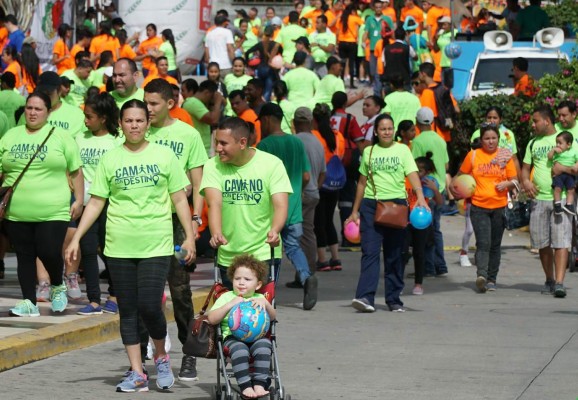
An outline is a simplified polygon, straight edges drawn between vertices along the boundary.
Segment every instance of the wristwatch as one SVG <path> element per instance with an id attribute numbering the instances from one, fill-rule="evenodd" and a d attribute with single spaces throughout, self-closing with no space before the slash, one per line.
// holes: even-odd
<path id="1" fill-rule="evenodd" d="M 192 221 L 196 222 L 199 225 L 197 226 L 202 226 L 203 221 L 202 221 L 201 217 L 195 214 L 192 217 Z"/>

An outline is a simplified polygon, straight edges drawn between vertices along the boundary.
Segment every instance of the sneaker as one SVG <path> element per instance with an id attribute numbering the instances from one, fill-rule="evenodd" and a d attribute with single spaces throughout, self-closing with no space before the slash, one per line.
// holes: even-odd
<path id="1" fill-rule="evenodd" d="M 415 285 L 412 291 L 413 296 L 414 295 L 423 295 L 424 291 L 423 292 L 423 287 L 420 285 Z"/>
<path id="2" fill-rule="evenodd" d="M 559 215 L 563 214 L 563 210 L 562 206 L 560 202 L 558 202 L 554 204 L 554 211 L 555 215 Z"/>
<path id="3" fill-rule="evenodd" d="M 130 371 L 129 375 L 122 380 L 116 387 L 116 392 L 146 392 L 149 390 L 148 385 L 148 380 L 146 375 L 142 375 L 135 371 Z"/>
<path id="4" fill-rule="evenodd" d="M 462 267 L 471 267 L 472 265 L 467 254 L 461 254 L 459 258 L 461 268 Z"/>
<path id="5" fill-rule="evenodd" d="M 451 216 L 456 214 L 459 212 L 456 205 L 448 205 L 450 204 L 442 206 L 441 211 L 441 215 L 446 216 Z"/>
<path id="6" fill-rule="evenodd" d="M 183 357 L 181 367 L 177 378 L 181 381 L 198 381 L 196 366 L 196 358 L 192 356 L 185 355 Z"/>
<path id="7" fill-rule="evenodd" d="M 89 304 L 82 308 L 76 313 L 79 315 L 100 315 L 104 312 L 102 312 L 102 308 L 99 306 L 95 307 L 91 304 L 89 302 Z"/>
<path id="8" fill-rule="evenodd" d="M 476 280 L 476 286 L 480 293 L 485 293 L 487 289 L 486 288 L 486 278 L 482 276 L 478 276 Z"/>
<path id="9" fill-rule="evenodd" d="M 9 313 L 14 316 L 25 317 L 39 317 L 40 315 L 39 308 L 35 305 L 28 299 L 25 299 L 18 302 L 15 307 L 10 309 Z"/>
<path id="10" fill-rule="evenodd" d="M 131 375 L 133 371 L 131 366 L 123 375 L 123 378 L 118 382 L 120 383 L 125 379 Z M 147 380 L 149 380 L 149 374 L 144 363 L 142 365 L 143 372 L 146 377 Z"/>
<path id="11" fill-rule="evenodd" d="M 442 272 L 436 273 L 436 277 L 444 277 L 448 275 L 448 273 L 449 272 L 446 271 Z"/>
<path id="12" fill-rule="evenodd" d="M 555 286 L 554 293 L 554 297 L 558 298 L 562 298 L 566 297 L 566 290 L 563 285 L 564 284 L 558 283 L 556 283 Z"/>
<path id="13" fill-rule="evenodd" d="M 572 216 L 574 216 L 576 215 L 576 211 L 574 205 L 572 204 L 566 204 L 563 206 L 563 210 L 567 213 Z"/>
<path id="14" fill-rule="evenodd" d="M 295 289 L 303 289 L 303 286 L 299 280 L 295 280 L 295 281 L 288 282 L 284 285 L 288 288 Z"/>
<path id="15" fill-rule="evenodd" d="M 165 343 L 164 348 L 165 346 L 165 352 L 168 353 L 170 352 L 172 344 L 171 341 L 169 334 L 167 333 L 166 337 L 165 338 Z"/>
<path id="16" fill-rule="evenodd" d="M 102 311 L 106 313 L 113 314 L 117 314 L 118 312 L 118 307 L 117 303 L 111 300 L 106 300 L 106 301 L 103 307 L 102 306 Z"/>
<path id="17" fill-rule="evenodd" d="M 175 381 L 174 376 L 171 369 L 170 362 L 170 358 L 168 354 L 161 358 L 155 359 L 155 364 L 157 371 L 157 379 L 156 384 L 159 389 L 165 390 L 169 389 L 173 386 Z"/>
<path id="18" fill-rule="evenodd" d="M 153 358 L 154 353 L 153 352 L 152 343 L 149 339 L 149 341 L 147 345 L 147 352 L 145 358 L 147 360 L 152 360 Z"/>
<path id="19" fill-rule="evenodd" d="M 76 273 L 71 273 L 67 275 L 65 275 L 65 279 L 67 290 L 67 296 L 72 299 L 78 299 L 82 297 L 82 294 L 79 286 L 78 279 L 78 274 Z"/>
<path id="20" fill-rule="evenodd" d="M 342 267 L 341 260 L 337 259 L 332 259 L 331 258 L 330 263 L 331 270 L 337 271 L 341 271 L 342 269 Z"/>
<path id="21" fill-rule="evenodd" d="M 332 269 L 332 268 L 329 263 L 330 262 L 324 261 L 326 262 L 321 262 L 317 261 L 317 271 L 325 272 L 333 270 Z"/>
<path id="22" fill-rule="evenodd" d="M 50 283 L 46 281 L 41 281 L 38 285 L 38 286 L 36 294 L 37 302 L 49 302 L 50 300 Z"/>
<path id="23" fill-rule="evenodd" d="M 304 287 L 303 310 L 311 310 L 316 305 L 317 299 L 317 293 L 318 283 L 317 279 L 315 275 L 311 275 L 306 279 Z"/>
<path id="24" fill-rule="evenodd" d="M 489 293 L 490 292 L 496 291 L 496 283 L 491 281 L 486 284 L 486 289 Z"/>
<path id="25" fill-rule="evenodd" d="M 392 312 L 403 313 L 406 311 L 404 307 L 402 305 L 398 304 L 392 304 L 390 305 L 389 306 L 389 310 Z"/>
<path id="26" fill-rule="evenodd" d="M 368 313 L 370 313 L 375 312 L 375 308 L 371 305 L 369 303 L 366 299 L 362 298 L 363 299 L 353 299 L 351 303 L 352 307 L 361 312 Z"/>
<path id="27" fill-rule="evenodd" d="M 66 308 L 68 301 L 66 294 L 67 290 L 67 287 L 65 283 L 61 283 L 63 284 L 57 286 L 51 285 L 50 290 L 50 295 L 51 305 L 52 311 L 57 312 L 63 312 Z"/>
<path id="28" fill-rule="evenodd" d="M 541 294 L 551 295 L 554 294 L 555 288 L 555 281 L 551 280 L 546 280 L 546 281 L 542 289 L 541 290 Z"/>

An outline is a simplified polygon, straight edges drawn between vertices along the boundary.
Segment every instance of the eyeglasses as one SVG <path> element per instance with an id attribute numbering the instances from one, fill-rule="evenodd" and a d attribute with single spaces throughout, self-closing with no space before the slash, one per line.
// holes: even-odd
<path id="1" fill-rule="evenodd" d="M 484 122 L 480 124 L 480 128 L 483 129 L 490 129 L 490 128 L 494 129 L 498 128 L 498 125 L 492 122 Z"/>
<path id="2" fill-rule="evenodd" d="M 421 83 L 418 81 L 412 81 L 411 84 L 413 86 L 417 86 Z"/>

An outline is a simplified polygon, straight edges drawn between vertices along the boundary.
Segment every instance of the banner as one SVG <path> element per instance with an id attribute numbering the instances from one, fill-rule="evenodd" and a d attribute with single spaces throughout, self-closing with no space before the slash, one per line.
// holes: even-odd
<path id="1" fill-rule="evenodd" d="M 37 0 L 37 1 L 30 29 L 30 35 L 36 39 L 37 45 L 36 51 L 43 71 L 50 70 L 57 70 L 52 63 L 53 47 L 58 38 L 57 30 L 61 23 L 67 23 L 71 25 L 72 17 L 73 0 Z"/>

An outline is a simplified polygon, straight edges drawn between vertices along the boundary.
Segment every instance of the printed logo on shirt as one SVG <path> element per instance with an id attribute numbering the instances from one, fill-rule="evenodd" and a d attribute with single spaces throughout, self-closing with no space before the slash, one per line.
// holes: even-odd
<path id="1" fill-rule="evenodd" d="M 262 179 L 226 179 L 224 183 L 223 201 L 229 204 L 240 205 L 257 205 L 259 204 L 263 194 L 263 183 Z"/>
<path id="2" fill-rule="evenodd" d="M 546 158 L 547 160 L 547 156 L 550 151 L 556 146 L 553 145 L 548 145 L 544 146 L 539 146 L 541 147 L 535 146 L 532 150 L 532 157 L 534 161 L 540 160 Z"/>
<path id="3" fill-rule="evenodd" d="M 157 164 L 142 164 L 118 168 L 115 172 L 115 179 L 114 184 L 121 187 L 122 190 L 131 190 L 154 186 L 158 183 L 161 172 Z"/>
<path id="4" fill-rule="evenodd" d="M 83 148 L 80 150 L 80 154 L 83 165 L 98 165 L 101 156 L 105 154 L 107 151 L 106 149 L 92 148 Z"/>
<path id="5" fill-rule="evenodd" d="M 503 167 L 497 163 L 491 162 L 489 163 L 478 164 L 476 167 L 477 171 L 477 174 L 484 176 L 501 176 L 505 175 L 505 171 Z"/>
<path id="6" fill-rule="evenodd" d="M 39 144 L 14 144 L 10 149 L 8 155 L 8 159 L 13 162 L 17 160 L 28 160 L 32 158 L 32 157 L 40 146 Z M 42 162 L 45 160 L 48 149 L 47 145 L 44 145 L 40 150 L 34 161 L 38 160 Z"/>
<path id="7" fill-rule="evenodd" d="M 155 141 L 156 144 L 159 144 L 168 147 L 173 151 L 177 158 L 178 159 L 180 159 L 183 154 L 184 148 L 184 144 L 181 142 L 177 142 L 165 139 L 160 139 Z"/>
<path id="8" fill-rule="evenodd" d="M 371 157 L 371 171 L 374 172 L 380 171 L 391 172 L 396 172 L 401 165 L 401 159 L 397 156 L 393 156 L 389 157 Z"/>
<path id="9" fill-rule="evenodd" d="M 49 124 L 53 127 L 61 128 L 65 130 L 69 130 L 70 126 L 68 122 L 64 121 L 62 121 L 48 120 Z"/>

